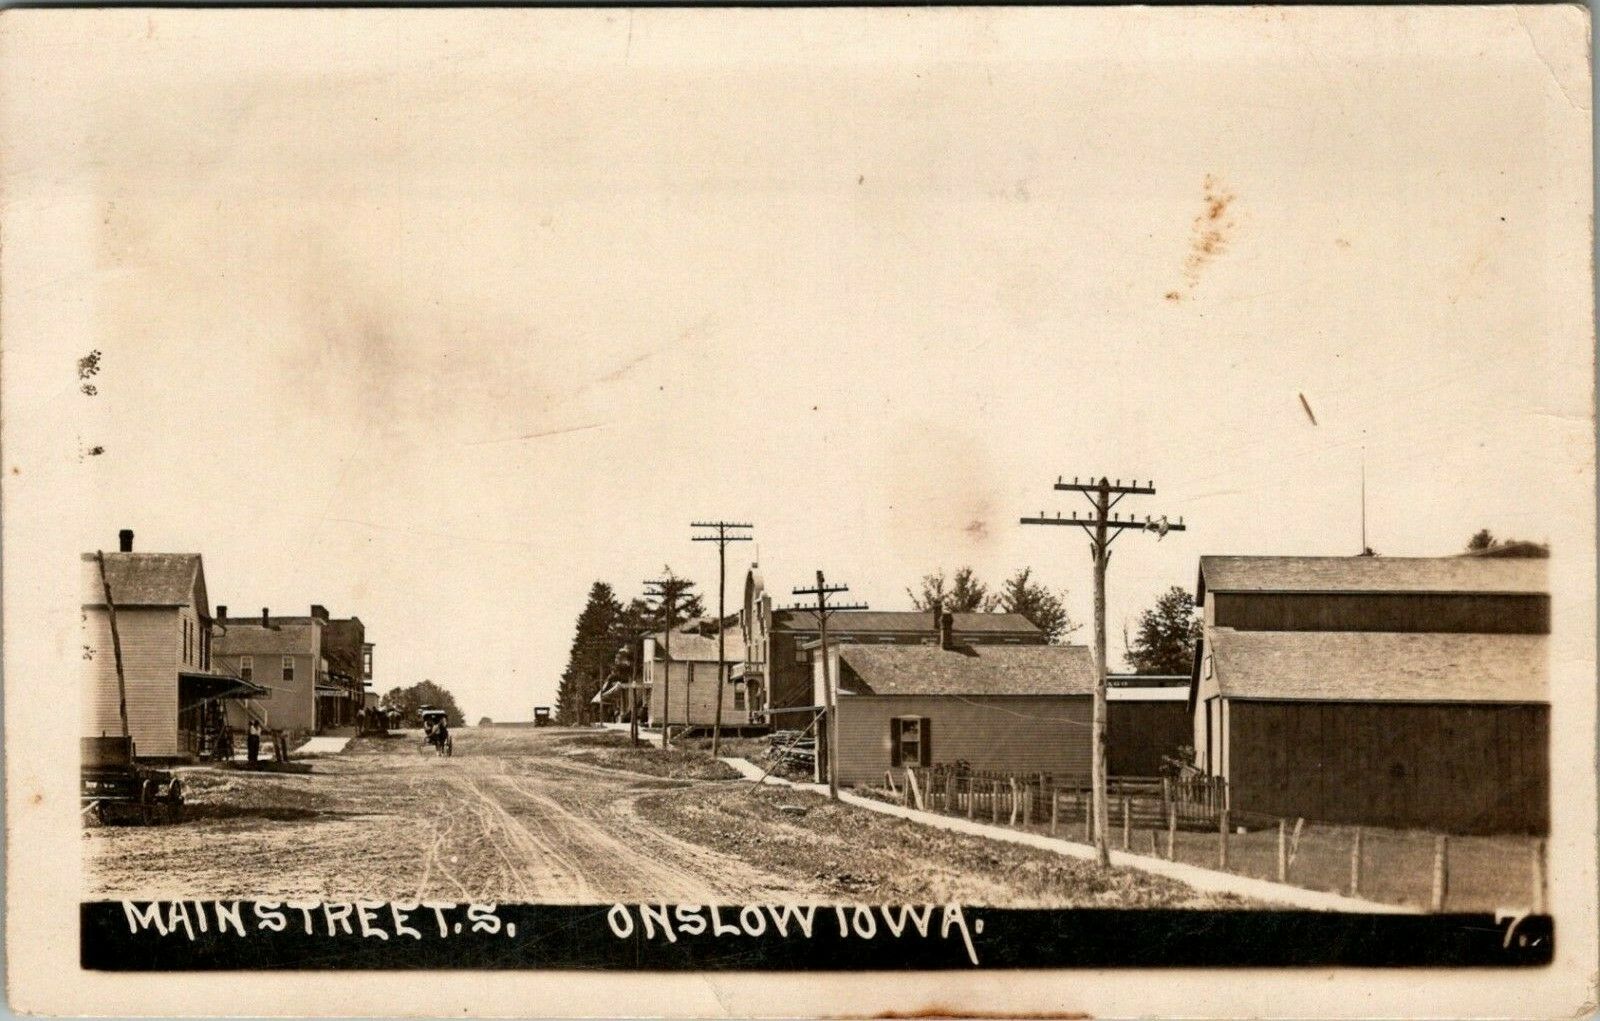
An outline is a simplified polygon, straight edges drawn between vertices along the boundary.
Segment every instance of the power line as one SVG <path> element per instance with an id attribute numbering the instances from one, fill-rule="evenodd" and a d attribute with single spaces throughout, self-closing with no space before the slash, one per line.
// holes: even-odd
<path id="1" fill-rule="evenodd" d="M 825 736 L 818 754 L 825 754 L 830 799 L 838 801 L 837 759 L 837 715 L 830 671 L 828 649 L 827 620 L 832 613 L 847 610 L 867 610 L 866 604 L 828 604 L 829 596 L 848 592 L 848 585 L 827 585 L 823 571 L 819 569 L 816 573 L 816 586 L 811 588 L 793 588 L 793 595 L 815 595 L 815 609 L 818 617 L 821 661 L 823 677 L 825 728 L 819 731 L 819 736 Z"/>
<path id="2" fill-rule="evenodd" d="M 1081 519 L 1075 511 L 1066 519 L 1058 511 L 1054 519 L 1041 512 L 1038 517 L 1019 519 L 1025 525 L 1078 526 L 1089 536 L 1091 553 L 1094 561 L 1094 598 L 1096 675 L 1091 718 L 1091 779 L 1096 851 L 1101 866 L 1109 865 L 1108 831 L 1109 823 L 1106 784 L 1106 761 L 1107 675 L 1105 585 L 1111 543 L 1127 529 L 1157 532 L 1158 540 L 1170 532 L 1186 530 L 1181 516 L 1175 524 L 1163 516 L 1156 520 L 1147 514 L 1142 521 L 1131 515 L 1125 518 L 1111 510 L 1128 495 L 1154 495 L 1153 480 L 1140 485 L 1136 478 L 1124 484 L 1122 479 L 1110 480 L 1103 476 L 1083 482 L 1076 476 L 1070 484 L 1059 475 L 1054 490 L 1081 493 L 1090 502 L 1092 514 Z"/>
<path id="3" fill-rule="evenodd" d="M 725 628 L 726 548 L 730 542 L 751 541 L 751 535 L 739 534 L 736 530 L 753 528 L 752 524 L 717 521 L 713 522 L 692 522 L 690 527 L 712 529 L 715 533 L 694 536 L 692 542 L 717 542 L 719 563 L 718 616 L 717 629 L 718 647 L 717 681 L 712 748 L 712 758 L 717 758 L 720 753 L 720 733 L 722 721 L 726 669 L 724 632 Z"/>

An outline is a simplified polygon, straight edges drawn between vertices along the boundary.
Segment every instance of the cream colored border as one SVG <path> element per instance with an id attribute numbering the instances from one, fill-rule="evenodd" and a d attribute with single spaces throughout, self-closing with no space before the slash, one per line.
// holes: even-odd
<path id="1" fill-rule="evenodd" d="M 1574 1016 L 1595 1010 L 1595 605 L 1590 123 L 1587 13 L 1577 6 L 1531 8 L 810 10 L 508 11 L 7 11 L 0 18 L 0 144 L 4 144 L 0 236 L 0 374 L 3 378 L 4 647 L 8 841 L 8 990 L 14 1010 L 65 1014 L 548 1015 L 852 1015 L 933 1009 L 1111 1016 Z M 1482 54 L 1543 63 L 1550 73 L 1544 108 L 1550 149 L 1531 164 L 1546 175 L 1541 336 L 1529 337 L 1518 371 L 1549 374 L 1552 405 L 1538 410 L 1566 422 L 1568 471 L 1528 497 L 1548 510 L 1555 598 L 1553 751 L 1556 799 L 1549 889 L 1560 935 L 1557 964 L 1539 971 L 1241 971 L 755 975 L 688 975 L 445 973 L 118 976 L 78 971 L 76 745 L 60 722 L 75 718 L 78 628 L 73 509 L 91 497 L 78 466 L 74 358 L 107 324 L 97 321 L 93 178 L 73 161 L 88 116 L 71 97 L 116 85 L 98 78 L 94 42 L 148 34 L 161 54 L 222 67 L 257 52 L 301 73 L 316 66 L 307 37 L 335 43 L 345 59 L 375 70 L 428 46 L 441 22 L 510 60 L 615 61 L 636 16 L 627 58 L 636 63 L 719 60 L 760 50 L 800 64 L 825 51 L 879 62 L 1001 54 L 1020 60 L 1072 51 L 1131 61 L 1192 61 L 1247 60 L 1265 48 L 1302 47 L 1308 76 L 1329 53 L 1404 48 L 1419 60 L 1470 60 Z"/>

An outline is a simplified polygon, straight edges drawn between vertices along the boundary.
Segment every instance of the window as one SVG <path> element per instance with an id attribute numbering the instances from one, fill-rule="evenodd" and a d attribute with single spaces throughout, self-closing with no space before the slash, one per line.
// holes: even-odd
<path id="1" fill-rule="evenodd" d="M 924 717 L 898 717 L 890 719 L 891 766 L 931 766 L 931 721 Z"/>
<path id="2" fill-rule="evenodd" d="M 805 664 L 809 662 L 809 655 L 806 649 L 797 647 L 795 654 L 795 662 L 798 664 Z"/>
<path id="3" fill-rule="evenodd" d="M 181 618 L 181 634 L 182 660 L 187 664 L 190 660 L 190 633 L 189 629 L 190 625 L 187 618 Z"/>
<path id="4" fill-rule="evenodd" d="M 363 646 L 362 674 L 362 678 L 369 680 L 373 678 L 373 647 L 370 643 Z"/>
<path id="5" fill-rule="evenodd" d="M 294 657 L 289 655 L 282 656 L 282 680 L 287 681 L 293 681 L 295 678 L 295 664 Z"/>
<path id="6" fill-rule="evenodd" d="M 240 656 L 239 667 L 239 676 L 246 681 L 253 681 L 253 656 Z"/>
<path id="7" fill-rule="evenodd" d="M 733 710 L 742 712 L 747 710 L 747 698 L 746 685 L 742 682 L 735 682 L 733 692 Z"/>

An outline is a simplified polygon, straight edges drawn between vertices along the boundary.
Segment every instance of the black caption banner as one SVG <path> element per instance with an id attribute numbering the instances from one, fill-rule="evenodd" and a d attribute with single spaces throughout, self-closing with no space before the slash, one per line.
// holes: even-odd
<path id="1" fill-rule="evenodd" d="M 1551 917 L 1470 914 L 1374 915 L 1303 911 L 1227 911 L 1132 909 L 1034 910 L 945 905 L 571 905 L 350 902 L 104 901 L 81 905 L 81 963 L 85 969 L 115 971 L 414 969 L 913 970 L 1011 968 L 1359 966 L 1503 967 L 1548 965 L 1555 949 Z"/>

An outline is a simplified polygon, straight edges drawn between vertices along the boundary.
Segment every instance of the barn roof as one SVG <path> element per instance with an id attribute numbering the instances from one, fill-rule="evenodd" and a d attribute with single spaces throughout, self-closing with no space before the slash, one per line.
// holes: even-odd
<path id="1" fill-rule="evenodd" d="M 1240 631 L 1216 626 L 1207 629 L 1206 643 L 1221 695 L 1236 698 L 1348 701 L 1484 702 L 1535 703 L 1548 701 L 1547 637 L 1517 634 Z"/>
<path id="2" fill-rule="evenodd" d="M 1043 646 L 980 645 L 947 650 L 931 645 L 840 645 L 839 656 L 857 678 L 856 693 L 886 695 L 1075 695 L 1092 693 L 1096 682 L 1092 658 L 1087 647 L 1073 645 Z"/>
<path id="3" fill-rule="evenodd" d="M 693 631 L 675 631 L 671 634 L 670 657 L 673 661 L 682 662 L 692 661 L 714 663 L 718 661 L 718 640 L 715 634 L 705 636 Z M 745 648 L 739 629 L 729 629 L 724 632 L 724 663 L 742 663 L 745 658 Z M 664 656 L 668 653 L 663 644 L 664 632 L 653 635 L 658 653 Z"/>
<path id="4" fill-rule="evenodd" d="M 837 611 L 829 616 L 829 632 L 927 633 L 931 635 L 937 633 L 931 611 L 864 611 Z M 955 634 L 1012 634 L 1038 637 L 1040 630 L 1021 614 L 973 612 L 953 613 L 952 629 Z M 774 612 L 774 628 L 794 631 L 818 631 L 816 611 L 792 608 Z"/>
<path id="5" fill-rule="evenodd" d="M 202 558 L 198 553 L 105 552 L 106 579 L 110 582 L 114 602 L 119 606 L 165 607 L 190 605 L 193 600 L 202 613 L 210 612 L 205 600 Z M 95 554 L 86 552 L 82 557 L 84 568 L 84 584 L 83 597 L 85 606 L 103 606 L 105 601 Z"/>
<path id="6" fill-rule="evenodd" d="M 1396 592 L 1461 593 L 1543 593 L 1547 591 L 1547 561 L 1538 559 L 1466 557 L 1370 557 L 1201 556 L 1196 601 L 1203 605 L 1206 592 Z"/>

